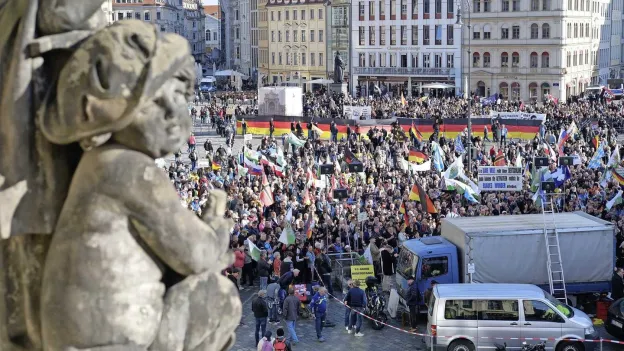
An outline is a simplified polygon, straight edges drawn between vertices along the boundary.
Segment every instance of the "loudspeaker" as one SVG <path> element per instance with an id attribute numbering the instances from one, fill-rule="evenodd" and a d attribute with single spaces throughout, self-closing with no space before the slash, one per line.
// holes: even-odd
<path id="1" fill-rule="evenodd" d="M 347 189 L 335 189 L 333 192 L 333 198 L 337 200 L 347 199 L 348 198 L 348 194 Z"/>
<path id="2" fill-rule="evenodd" d="M 322 175 L 329 175 L 334 174 L 334 165 L 332 164 L 321 164 L 323 165 L 319 165 L 319 173 Z"/>
<path id="3" fill-rule="evenodd" d="M 566 157 L 559 157 L 558 161 L 558 165 L 561 166 L 572 166 L 573 164 L 574 158 L 569 156 L 564 156 Z"/>
<path id="4" fill-rule="evenodd" d="M 550 193 L 554 192 L 555 189 L 555 185 L 554 181 L 543 181 L 545 182 L 541 182 L 541 187 L 543 192 L 544 191 L 546 193 Z"/>
<path id="5" fill-rule="evenodd" d="M 351 164 L 348 164 L 348 169 L 349 173 L 356 173 L 363 172 L 363 164 L 361 163 L 355 163 Z"/>
<path id="6" fill-rule="evenodd" d="M 546 157 L 535 157 L 534 160 L 534 167 L 540 168 L 541 167 L 548 167 L 549 163 L 549 159 Z"/>

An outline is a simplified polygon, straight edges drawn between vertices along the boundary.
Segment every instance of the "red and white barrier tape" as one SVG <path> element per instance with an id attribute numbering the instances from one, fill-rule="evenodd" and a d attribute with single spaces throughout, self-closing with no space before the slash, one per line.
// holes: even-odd
<path id="1" fill-rule="evenodd" d="M 608 343 L 624 345 L 624 341 L 605 339 L 577 339 L 555 338 L 529 338 L 531 337 L 524 338 L 502 337 L 478 337 L 481 339 L 508 340 L 533 341 L 555 341 L 559 340 L 583 342 L 598 343 L 604 342 Z M 327 292 L 330 297 L 337 301 L 345 307 L 367 319 L 377 322 L 379 324 L 383 325 L 400 332 L 412 335 L 424 337 L 449 338 L 453 338 L 458 335 L 449 336 L 435 335 L 412 332 L 408 330 L 397 327 L 373 318 L 345 304 L 343 301 Z M 315 271 L 319 277 L 320 282 L 324 287 L 324 283 L 319 274 Z M 462 336 L 463 338 L 472 339 L 477 339 L 469 336 Z"/>

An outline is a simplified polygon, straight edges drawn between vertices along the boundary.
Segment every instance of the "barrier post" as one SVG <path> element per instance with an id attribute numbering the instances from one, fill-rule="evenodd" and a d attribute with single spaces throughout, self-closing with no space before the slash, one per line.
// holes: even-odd
<path id="1" fill-rule="evenodd" d="M 434 351 L 434 336 L 432 335 L 430 335 L 431 340 L 430 345 L 430 350 L 433 351 Z"/>
<path id="2" fill-rule="evenodd" d="M 600 341 L 600 351 L 603 351 L 603 339 L 601 336 Z"/>

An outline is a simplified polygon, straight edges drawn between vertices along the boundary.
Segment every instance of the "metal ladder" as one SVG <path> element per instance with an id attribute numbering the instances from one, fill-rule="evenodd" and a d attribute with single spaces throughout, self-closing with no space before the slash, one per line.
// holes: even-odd
<path id="1" fill-rule="evenodd" d="M 544 236 L 546 245 L 547 261 L 547 266 L 549 282 L 550 294 L 564 303 L 567 303 L 567 295 L 562 261 L 561 256 L 558 232 L 555 218 L 556 208 L 553 202 L 553 196 L 544 195 L 545 199 L 542 202 L 542 209 L 544 228 Z M 547 215 L 550 214 L 553 230 L 548 230 L 548 222 Z"/>

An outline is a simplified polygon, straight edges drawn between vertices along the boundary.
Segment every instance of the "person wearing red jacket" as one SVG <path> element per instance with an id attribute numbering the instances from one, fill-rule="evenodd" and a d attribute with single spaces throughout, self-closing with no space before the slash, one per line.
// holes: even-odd
<path id="1" fill-rule="evenodd" d="M 240 284 L 240 276 L 244 265 L 245 257 L 244 249 L 237 244 L 235 244 L 234 249 L 235 261 L 233 265 L 234 267 L 238 272 L 239 273 L 237 277 L 236 277 L 238 282 L 239 290 L 243 290 L 243 288 Z"/>

